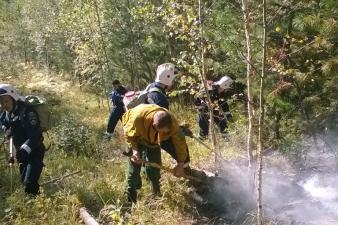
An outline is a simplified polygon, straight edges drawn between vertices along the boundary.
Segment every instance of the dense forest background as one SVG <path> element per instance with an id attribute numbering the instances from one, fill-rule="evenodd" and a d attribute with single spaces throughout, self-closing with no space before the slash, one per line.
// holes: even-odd
<path id="1" fill-rule="evenodd" d="M 172 62 L 178 65 L 183 72 L 178 87 L 186 87 L 188 83 L 200 82 L 201 59 L 200 55 L 201 37 L 199 32 L 198 1 L 164 1 L 96 0 L 87 1 L 49 0 L 7 0 L 0 3 L 1 19 L 0 66 L 2 74 L 20 74 L 19 63 L 31 64 L 73 79 L 100 95 L 104 96 L 110 88 L 111 79 L 120 79 L 131 89 L 140 89 L 153 80 L 156 66 L 164 62 Z M 268 60 L 265 93 L 267 122 L 266 127 L 266 138 L 275 144 L 288 143 L 303 134 L 311 135 L 315 140 L 318 133 L 333 125 L 337 110 L 338 32 L 337 16 L 338 4 L 336 0 L 316 0 L 286 1 L 272 0 L 267 2 L 267 12 Z M 203 40 L 204 48 L 206 74 L 208 79 L 216 79 L 223 75 L 229 75 L 237 81 L 246 82 L 246 44 L 242 6 L 241 2 L 234 0 L 227 1 L 202 1 L 202 13 L 204 32 Z M 261 5 L 259 1 L 249 1 L 248 6 L 248 26 L 252 43 L 253 91 L 255 105 L 260 75 L 260 61 L 262 46 Z"/>
<path id="2" fill-rule="evenodd" d="M 188 199 L 182 200 L 189 188 L 186 183 L 165 177 L 163 187 L 165 200 L 152 205 L 147 199 L 141 200 L 134 210 L 131 218 L 124 218 L 121 212 L 124 203 L 125 159 L 121 154 L 124 143 L 120 126 L 110 143 L 103 139 L 109 104 L 108 94 L 111 90 L 111 80 L 118 79 L 131 90 L 140 90 L 154 80 L 157 65 L 170 61 L 181 69 L 174 88 L 169 92 L 172 110 L 180 121 L 190 123 L 197 134 L 196 110 L 192 103 L 196 91 L 195 87 L 206 79 L 215 81 L 226 74 L 239 83 L 245 84 L 244 97 L 234 97 L 229 101 L 235 121 L 229 126 L 229 140 L 225 141 L 217 135 L 216 143 L 205 142 L 216 152 L 216 144 L 222 159 L 222 167 L 229 158 L 243 157 L 246 165 L 240 168 L 236 162 L 225 168 L 232 173 L 227 175 L 240 183 L 220 190 L 216 198 L 227 197 L 254 174 L 247 175 L 247 158 L 258 156 L 261 149 L 264 153 L 277 152 L 287 158 L 268 158 L 265 185 L 268 189 L 283 181 L 293 190 L 299 188 L 292 185 L 300 180 L 309 178 L 303 171 L 311 171 L 299 164 L 311 158 L 316 166 L 322 163 L 332 172 L 338 158 L 338 0 L 266 0 L 266 25 L 264 30 L 262 10 L 265 4 L 256 0 L 178 0 L 137 0 L 1 0 L 0 5 L 0 81 L 11 83 L 25 94 L 36 93 L 47 98 L 53 117 L 53 127 L 50 132 L 52 146 L 47 155 L 42 180 L 46 181 L 74 172 L 82 172 L 69 179 L 45 185 L 41 195 L 34 200 L 26 199 L 21 191 L 9 192 L 10 175 L 5 164 L 0 164 L 0 201 L 5 202 L 0 207 L 0 223 L 9 224 L 74 224 L 80 224 L 78 209 L 84 205 L 101 221 L 107 221 L 108 216 L 112 224 L 126 224 L 126 220 L 133 224 L 179 224 L 188 219 L 199 221 L 205 217 L 212 221 L 214 215 L 204 216 L 205 209 L 199 211 Z M 214 169 L 214 159 L 210 149 L 206 149 L 193 140 L 188 139 L 193 168 Z M 273 195 L 264 206 L 268 209 L 275 201 L 293 203 L 296 198 L 286 199 L 284 190 L 281 197 Z M 301 216 L 314 215 L 321 219 L 316 208 L 305 198 L 310 203 L 308 215 L 302 211 L 294 213 Z M 280 175 L 281 168 L 286 169 L 286 174 L 296 174 L 293 180 Z M 321 159 L 326 149 L 334 162 Z M 235 194 L 241 197 L 253 192 L 252 188 Z M 244 215 L 233 213 L 242 219 L 252 215 L 251 208 Z M 262 67 L 262 62 L 264 47 L 266 47 L 266 65 Z M 13 184 L 17 191 L 21 185 L 17 179 Z M 319 180 L 324 184 L 328 175 L 324 174 Z M 332 178 L 327 185 L 338 184 L 336 179 Z M 290 169 L 294 165 L 292 159 L 297 162 L 296 172 Z M 306 154 L 314 150 L 315 154 L 306 159 Z M 149 194 L 150 190 L 144 189 L 140 196 Z M 270 167 L 275 162 L 279 162 L 278 169 Z M 277 213 L 283 212 L 282 208 L 275 207 Z M 266 30 L 266 46 L 263 39 Z M 289 191 L 299 196 L 298 192 Z M 266 191 L 267 200 L 270 193 Z"/>

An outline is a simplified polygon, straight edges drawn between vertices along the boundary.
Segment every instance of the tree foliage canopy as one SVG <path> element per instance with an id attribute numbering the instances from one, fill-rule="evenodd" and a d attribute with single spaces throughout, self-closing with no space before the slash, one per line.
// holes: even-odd
<path id="1" fill-rule="evenodd" d="M 202 40 L 199 33 L 198 5 L 196 1 L 186 0 L 177 1 L 169 0 L 156 1 L 106 0 L 77 1 L 65 0 L 8 0 L 0 2 L 0 72 L 5 75 L 17 72 L 19 63 L 30 63 L 64 74 L 71 74 L 71 78 L 78 80 L 81 84 L 100 90 L 106 90 L 113 78 L 121 79 L 130 88 L 142 88 L 153 79 L 157 65 L 166 62 L 172 62 L 182 67 L 181 85 L 187 86 L 187 83 L 198 82 L 201 61 L 199 51 L 201 40 L 204 46 L 207 79 L 216 79 L 226 74 L 239 81 L 245 81 L 245 47 L 246 49 L 241 6 L 236 0 L 219 1 L 202 1 L 205 34 Z M 338 69 L 338 2 L 334 0 L 293 0 L 289 1 L 271 0 L 268 4 L 268 68 L 266 82 L 267 96 L 266 101 L 267 125 L 271 138 L 280 138 L 292 129 L 295 134 L 309 133 L 332 123 L 332 119 L 337 123 Z M 261 6 L 258 1 L 250 1 L 249 19 L 253 43 L 253 62 L 255 70 L 254 92 L 257 96 L 261 51 Z"/>

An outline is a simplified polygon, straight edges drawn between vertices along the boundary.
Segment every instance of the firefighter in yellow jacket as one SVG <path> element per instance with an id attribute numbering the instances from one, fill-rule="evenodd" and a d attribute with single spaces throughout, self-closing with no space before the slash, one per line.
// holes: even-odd
<path id="1" fill-rule="evenodd" d="M 161 157 L 160 152 L 161 148 L 168 152 L 177 162 L 174 172 L 175 176 L 180 177 L 184 175 L 184 168 L 188 167 L 189 157 L 188 150 L 184 135 L 175 117 L 165 109 L 153 104 L 142 104 L 127 111 L 122 118 L 124 129 L 124 133 L 129 150 L 132 151 L 132 155 L 129 160 L 127 183 L 127 193 L 129 202 L 136 202 L 137 196 L 137 190 L 141 188 L 142 184 L 140 175 L 142 160 L 144 160 L 161 164 Z M 151 182 L 153 194 L 158 196 L 160 193 L 160 170 L 152 167 L 146 167 L 145 169 L 147 176 Z"/>

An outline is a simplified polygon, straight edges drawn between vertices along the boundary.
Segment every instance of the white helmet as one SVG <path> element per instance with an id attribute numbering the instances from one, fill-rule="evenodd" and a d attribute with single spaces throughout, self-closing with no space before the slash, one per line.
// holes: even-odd
<path id="1" fill-rule="evenodd" d="M 214 83 L 214 85 L 217 85 L 223 90 L 229 89 L 233 82 L 233 80 L 228 76 L 223 76 L 220 80 Z"/>
<path id="2" fill-rule="evenodd" d="M 163 84 L 167 86 L 171 86 L 176 75 L 177 75 L 178 71 L 174 64 L 170 63 L 166 63 L 159 65 L 156 72 L 156 78 L 155 82 L 157 82 Z"/>
<path id="3" fill-rule="evenodd" d="M 8 84 L 0 84 L 0 96 L 10 96 L 16 101 L 20 100 L 23 101 L 25 100 L 24 97 L 20 96 L 17 92 L 12 85 Z"/>

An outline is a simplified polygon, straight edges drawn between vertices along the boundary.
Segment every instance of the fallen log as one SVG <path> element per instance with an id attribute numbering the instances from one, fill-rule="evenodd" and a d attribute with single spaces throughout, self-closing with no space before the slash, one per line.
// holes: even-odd
<path id="1" fill-rule="evenodd" d="M 81 209 L 80 207 L 79 214 L 80 212 L 80 217 L 86 225 L 101 225 L 87 212 L 86 208 L 82 207 Z"/>
<path id="2" fill-rule="evenodd" d="M 45 182 L 40 185 L 41 186 L 47 185 L 48 184 L 57 182 L 62 180 L 68 177 L 73 176 L 77 174 L 81 173 L 81 171 L 78 171 L 71 173 L 58 178 L 55 178 Z"/>

